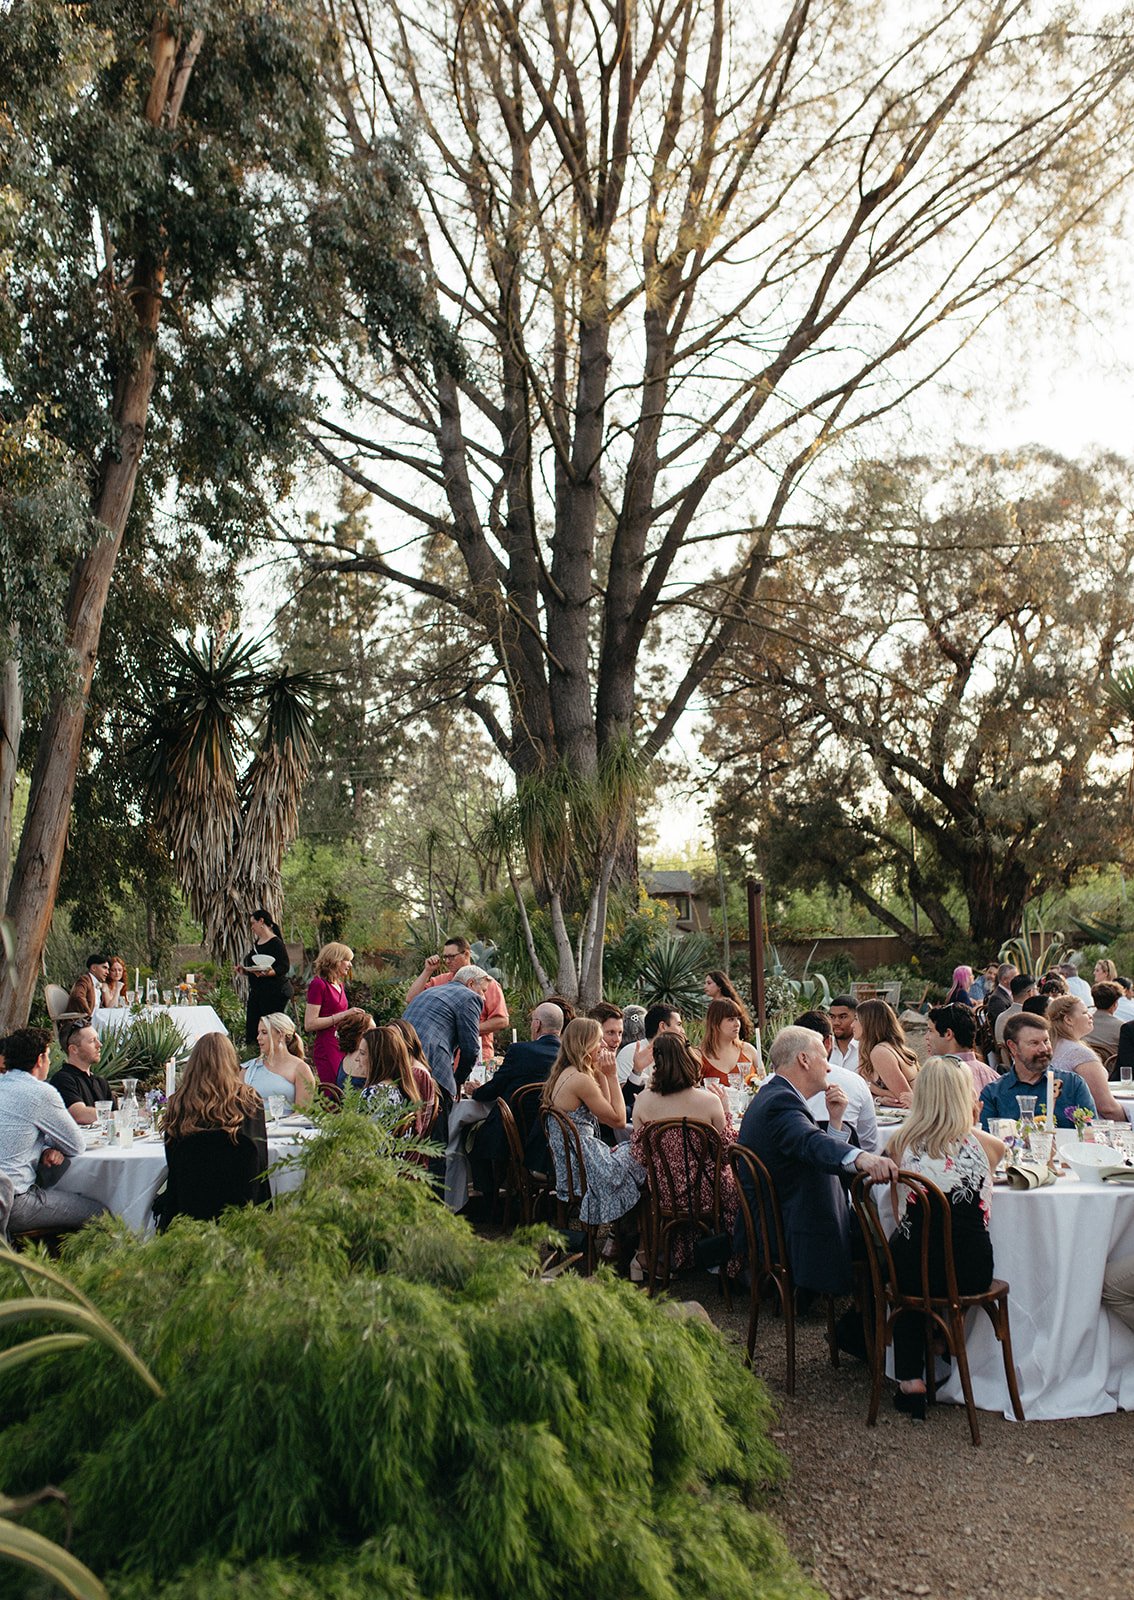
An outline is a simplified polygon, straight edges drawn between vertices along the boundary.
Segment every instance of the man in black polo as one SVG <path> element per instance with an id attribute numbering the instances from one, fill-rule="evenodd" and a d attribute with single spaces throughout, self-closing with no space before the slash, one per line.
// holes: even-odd
<path id="1" fill-rule="evenodd" d="M 100 1060 L 101 1046 L 99 1037 L 93 1026 L 88 1024 L 75 1027 L 61 1038 L 67 1059 L 51 1081 L 75 1122 L 85 1126 L 97 1122 L 95 1104 L 112 1100 L 109 1083 L 104 1077 L 94 1074 L 93 1067 Z"/>

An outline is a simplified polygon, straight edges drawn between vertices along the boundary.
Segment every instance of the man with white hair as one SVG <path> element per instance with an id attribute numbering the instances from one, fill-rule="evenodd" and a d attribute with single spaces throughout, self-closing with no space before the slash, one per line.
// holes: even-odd
<path id="1" fill-rule="evenodd" d="M 844 1119 L 848 1097 L 840 1085 L 828 1081 L 828 1061 L 822 1038 L 812 1030 L 792 1025 L 779 1031 L 768 1054 L 773 1074 L 756 1094 L 742 1122 L 738 1141 L 761 1159 L 770 1174 L 782 1212 L 788 1264 L 797 1288 L 833 1295 L 849 1293 L 852 1283 L 848 1204 L 842 1181 L 858 1171 L 884 1181 L 896 1176 L 897 1166 L 887 1157 L 850 1146 Z M 829 1131 L 821 1132 L 807 1104 L 813 1096 L 823 1094 Z M 756 1203 L 746 1172 L 741 1175 L 751 1203 Z"/>
<path id="2" fill-rule="evenodd" d="M 442 1124 L 434 1130 L 440 1138 L 447 1127 L 449 1109 L 456 1097 L 458 1084 L 464 1083 L 480 1059 L 479 1023 L 483 1007 L 483 991 L 489 976 L 479 967 L 467 965 L 454 974 L 453 981 L 441 986 L 424 989 L 406 1005 L 403 1015 L 416 1028 L 440 1095 Z"/>
<path id="3" fill-rule="evenodd" d="M 449 984 L 472 962 L 471 947 L 467 938 L 452 934 L 444 940 L 442 956 L 432 954 L 426 958 L 421 972 L 408 989 L 406 997 L 407 1004 L 425 990 Z M 494 1034 L 507 1026 L 510 1020 L 503 991 L 499 983 L 485 972 L 485 983 L 482 992 L 484 1004 L 479 1024 L 483 1059 L 490 1060 L 495 1052 Z"/>

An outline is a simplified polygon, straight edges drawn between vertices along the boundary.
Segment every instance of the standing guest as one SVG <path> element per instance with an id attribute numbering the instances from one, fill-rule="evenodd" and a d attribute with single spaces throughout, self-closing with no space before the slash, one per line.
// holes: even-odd
<path id="1" fill-rule="evenodd" d="M 931 1007 L 927 1016 L 926 1051 L 928 1056 L 935 1057 L 950 1055 L 965 1062 L 972 1076 L 974 1092 L 978 1094 L 988 1084 L 997 1080 L 997 1072 L 975 1054 L 976 1022 L 972 1009 L 966 1005 L 947 1004 L 939 1007 Z"/>
<path id="2" fill-rule="evenodd" d="M 1099 1058 L 1086 1042 L 1092 1027 L 1092 1019 L 1082 1001 L 1076 996 L 1068 995 L 1051 1000 L 1047 1013 L 1047 1022 L 1053 1046 L 1050 1065 L 1059 1079 L 1068 1071 L 1075 1073 L 1086 1083 L 1099 1114 L 1108 1120 L 1125 1123 L 1127 1119 L 1126 1103 L 1115 1098 L 1106 1073 Z"/>
<path id="3" fill-rule="evenodd" d="M 331 942 L 322 947 L 315 958 L 313 978 L 307 989 L 303 1027 L 306 1033 L 314 1035 L 312 1066 L 320 1082 L 335 1084 L 343 1052 L 336 1037 L 337 1026 L 352 1012 L 344 985 L 351 971 L 353 952 L 346 944 Z"/>
<path id="4" fill-rule="evenodd" d="M 442 956 L 431 955 L 426 958 L 423 968 L 406 993 L 406 1005 L 426 989 L 451 983 L 459 971 L 473 965 L 469 941 L 462 936 L 450 936 L 444 941 Z M 482 989 L 483 1007 L 478 1030 L 481 1037 L 481 1056 L 487 1061 L 492 1059 L 495 1051 L 494 1034 L 508 1025 L 510 1019 L 503 991 L 499 983 L 485 972 Z"/>
<path id="5" fill-rule="evenodd" d="M 251 913 L 249 923 L 252 944 L 243 962 L 235 967 L 235 972 L 246 977 L 248 984 L 245 1041 L 248 1045 L 256 1042 L 260 1017 L 284 1011 L 291 996 L 289 983 L 290 959 L 279 927 L 266 909 L 258 908 Z M 266 958 L 269 963 L 266 967 L 263 963 Z M 259 957 L 260 965 L 254 964 Z"/>
<path id="6" fill-rule="evenodd" d="M 261 1095 L 242 1078 L 236 1051 L 227 1036 L 215 1033 L 200 1037 L 192 1047 L 177 1089 L 169 1099 L 164 1122 L 164 1137 L 168 1174 L 165 1192 L 156 1206 L 159 1230 L 164 1231 L 177 1215 L 215 1222 L 228 1207 L 267 1203 L 270 1199 L 265 1115 Z"/>
<path id="7" fill-rule="evenodd" d="M 12 1235 L 36 1229 L 75 1229 L 106 1208 L 100 1203 L 79 1194 L 58 1191 L 50 1186 L 59 1168 L 85 1149 L 84 1135 L 66 1109 L 58 1092 L 46 1081 L 50 1059 L 50 1032 L 37 1028 L 21 1028 L 0 1042 L 5 1070 L 0 1076 L 0 1172 L 11 1181 L 15 1195 L 6 1227 Z"/>
<path id="8" fill-rule="evenodd" d="M 742 1021 L 741 1037 L 748 1040 L 753 1036 L 754 1030 L 752 1019 L 741 997 L 732 982 L 723 971 L 713 970 L 706 975 L 703 986 L 705 995 L 710 1003 L 717 1000 L 728 999 L 738 1008 Z"/>
<path id="9" fill-rule="evenodd" d="M 861 1002 L 855 1016 L 854 1031 L 859 1043 L 859 1072 L 868 1084 L 874 1097 L 884 1105 L 909 1106 L 912 1100 L 912 1087 L 919 1065 L 916 1055 L 909 1047 L 897 1016 L 885 1000 L 873 999 Z"/>
<path id="10" fill-rule="evenodd" d="M 810 1011 L 795 1020 L 794 1026 L 815 1032 L 820 1036 L 828 1059 L 828 1081 L 842 1089 L 848 1099 L 843 1118 L 852 1139 L 864 1150 L 875 1152 L 882 1149 L 874 1098 L 858 1071 L 836 1066 L 831 1059 L 834 1037 L 829 1018 L 820 1011 Z M 808 1109 L 819 1127 L 826 1132 L 828 1116 L 824 1091 L 814 1094 L 808 1102 Z"/>
<path id="11" fill-rule="evenodd" d="M 621 1143 L 612 1149 L 597 1136 L 600 1125 L 616 1130 L 626 1127 L 626 1108 L 616 1070 L 600 1067 L 601 1029 L 596 1020 L 578 1017 L 565 1026 L 559 1050 L 544 1087 L 541 1103 L 544 1109 L 554 1109 L 570 1119 L 578 1131 L 586 1176 L 586 1193 L 579 1212 L 582 1223 L 592 1225 L 614 1222 L 636 1208 L 645 1173 L 633 1156 L 629 1143 Z M 557 1197 L 566 1200 L 568 1169 L 571 1153 L 558 1129 L 549 1127 L 548 1136 L 556 1175 Z"/>
<path id="12" fill-rule="evenodd" d="M 437 1104 L 437 1088 L 431 1074 L 411 1059 L 404 1035 L 396 1026 L 389 1024 L 376 1028 L 365 1036 L 363 1043 L 365 1067 L 362 1095 L 372 1108 L 407 1110 L 406 1129 L 421 1137 L 430 1130 Z"/>
<path id="13" fill-rule="evenodd" d="M 954 969 L 952 986 L 946 997 L 945 1005 L 956 1003 L 971 1006 L 978 1002 L 974 987 L 974 976 L 971 966 L 961 965 Z"/>
<path id="14" fill-rule="evenodd" d="M 897 1166 L 920 1175 L 945 1193 L 950 1209 L 952 1249 L 959 1292 L 963 1295 L 984 1293 L 993 1279 L 993 1256 L 988 1224 L 993 1172 L 1007 1147 L 989 1134 L 973 1128 L 973 1100 L 969 1078 L 956 1071 L 949 1059 L 929 1060 L 915 1082 L 910 1116 L 892 1138 L 889 1149 Z M 893 1400 L 897 1409 L 924 1421 L 926 1414 L 926 1332 L 923 1320 L 909 1314 L 897 1317 L 893 1329 L 894 1371 L 900 1387 Z M 922 1242 L 927 1220 L 916 1197 L 899 1184 L 899 1218 L 890 1242 L 898 1284 L 904 1293 L 918 1294 L 922 1286 Z M 945 1239 L 943 1230 L 931 1232 L 928 1257 L 930 1293 L 946 1294 Z"/>
<path id="15" fill-rule="evenodd" d="M 458 970 L 451 982 L 442 986 L 425 986 L 406 1006 L 404 1017 L 417 1030 L 433 1081 L 437 1086 L 440 1106 L 433 1135 L 441 1142 L 447 1142 L 449 1111 L 457 1095 L 458 1086 L 466 1081 L 480 1060 L 479 1023 L 484 1001 L 476 986 L 485 975 L 479 967 L 467 966 Z"/>
<path id="16" fill-rule="evenodd" d="M 316 1080 L 304 1057 L 303 1044 L 293 1021 L 285 1013 L 275 1013 L 259 1019 L 257 1041 L 261 1056 L 248 1063 L 244 1071 L 244 1081 L 257 1092 L 265 1103 L 272 1097 L 285 1098 L 299 1110 L 310 1104 L 315 1094 Z"/>
<path id="17" fill-rule="evenodd" d="M 126 964 L 123 957 L 114 954 L 109 961 L 107 982 L 101 986 L 101 1006 L 106 1009 L 114 1009 L 125 1005 L 128 984 Z"/>
<path id="18" fill-rule="evenodd" d="M 96 1103 L 112 1101 L 109 1080 L 92 1072 L 101 1056 L 101 1041 L 94 1027 L 88 1024 L 81 1024 L 66 1031 L 61 1030 L 61 1040 L 65 1053 L 65 1062 L 54 1075 L 52 1083 L 76 1123 L 86 1126 L 97 1122 Z"/>
<path id="19" fill-rule="evenodd" d="M 374 1017 L 363 1011 L 354 1012 L 340 1024 L 337 1032 L 339 1043 L 344 1052 L 336 1081 L 339 1088 L 361 1089 L 365 1083 L 366 1061 L 364 1039 L 367 1034 L 376 1027 Z"/>
<path id="20" fill-rule="evenodd" d="M 781 1206 L 788 1264 L 797 1287 L 821 1294 L 841 1295 L 850 1291 L 852 1278 L 848 1204 L 840 1179 L 861 1171 L 882 1182 L 896 1176 L 898 1168 L 887 1157 L 850 1146 L 843 1121 L 848 1099 L 838 1084 L 828 1082 L 828 1059 L 819 1035 L 805 1028 L 786 1027 L 775 1036 L 769 1054 L 772 1075 L 752 1101 L 742 1121 L 738 1142 L 752 1151 L 768 1169 Z M 820 1131 L 808 1107 L 813 1096 L 824 1095 L 829 1131 Z M 755 1210 L 755 1198 L 743 1168 L 741 1181 Z"/>
<path id="21" fill-rule="evenodd" d="M 1008 1009 L 1012 1003 L 1012 995 L 1009 987 L 1013 978 L 1019 976 L 1018 969 L 1010 963 L 1002 963 L 997 969 L 995 987 L 986 1002 L 986 1019 L 990 1027 L 994 1026 L 996 1019 L 1002 1010 Z"/>
<path id="22" fill-rule="evenodd" d="M 1095 1007 L 1091 1030 L 1085 1042 L 1102 1054 L 1114 1054 L 1118 1048 L 1121 1023 L 1116 1014 L 1116 1008 L 1122 996 L 1122 991 L 1117 982 L 1097 979 L 1091 993 Z"/>
<path id="23" fill-rule="evenodd" d="M 986 1131 L 992 1118 L 1020 1119 L 1019 1102 L 1020 1094 L 1036 1097 L 1037 1103 L 1044 1102 L 1047 1071 L 1051 1065 L 1052 1047 L 1046 1018 L 1022 1011 L 1009 1019 L 1003 1032 L 1011 1063 L 1008 1071 L 980 1092 L 980 1123 Z M 1057 1125 L 1066 1128 L 1073 1126 L 1072 1112 L 1077 1106 L 1095 1113 L 1096 1107 L 1087 1085 L 1075 1071 L 1064 1071 L 1055 1078 L 1055 1120 Z"/>
<path id="24" fill-rule="evenodd" d="M 763 1075 L 762 1066 L 753 1047 L 742 1040 L 743 1018 L 741 1007 L 730 998 L 710 1000 L 706 1015 L 704 1033 L 699 1053 L 702 1077 L 706 1080 L 714 1079 L 724 1084 L 730 1083 L 735 1073 L 741 1081 L 751 1083 Z"/>
<path id="25" fill-rule="evenodd" d="M 859 1044 L 854 1032 L 854 1025 L 857 1012 L 857 1002 L 851 994 L 835 996 L 827 1010 L 832 1032 L 832 1044 L 830 1054 L 831 1064 L 848 1071 L 859 1072 Z"/>
<path id="26" fill-rule="evenodd" d="M 66 1010 L 69 1014 L 89 1016 L 100 1006 L 103 986 L 109 980 L 110 958 L 107 954 L 95 952 L 87 957 L 86 970 L 73 984 L 67 998 Z"/>

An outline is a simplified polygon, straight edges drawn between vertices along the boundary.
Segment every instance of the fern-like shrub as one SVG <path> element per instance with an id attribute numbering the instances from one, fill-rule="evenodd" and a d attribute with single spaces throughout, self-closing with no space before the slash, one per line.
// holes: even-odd
<path id="1" fill-rule="evenodd" d="M 385 1135 L 349 1108 L 305 1149 L 306 1182 L 272 1211 L 230 1211 L 217 1226 L 177 1220 L 166 1235 L 142 1241 L 107 1220 L 86 1229 L 64 1253 L 63 1270 L 133 1344 L 165 1392 L 155 1400 L 103 1351 L 50 1358 L 0 1384 L 0 1458 L 10 1492 L 52 1481 L 67 1492 L 75 1517 L 74 1553 L 104 1577 L 113 1600 L 499 1600 L 598 1600 L 804 1597 L 815 1595 L 756 1503 L 784 1466 L 766 1434 L 772 1413 L 765 1391 L 709 1327 L 672 1319 L 633 1288 L 608 1276 L 541 1281 L 532 1241 L 484 1242 L 434 1199 L 420 1171 L 374 1150 Z"/>

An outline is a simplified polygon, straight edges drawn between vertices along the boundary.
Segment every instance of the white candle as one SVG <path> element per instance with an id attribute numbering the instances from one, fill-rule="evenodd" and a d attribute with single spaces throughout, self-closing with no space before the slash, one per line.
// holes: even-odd
<path id="1" fill-rule="evenodd" d="M 1054 1076 L 1053 1070 L 1049 1069 L 1046 1074 L 1047 1108 L 1046 1126 L 1049 1131 L 1055 1131 L 1055 1099 Z"/>
<path id="2" fill-rule="evenodd" d="M 514 1045 L 517 1041 L 517 1030 L 513 1027 L 511 1031 L 511 1036 L 512 1042 Z"/>
<path id="3" fill-rule="evenodd" d="M 175 1059 L 170 1059 L 165 1066 L 165 1092 L 167 1100 L 174 1093 L 176 1086 L 176 1074 Z"/>
<path id="4" fill-rule="evenodd" d="M 756 1071 L 758 1077 L 763 1077 L 765 1069 L 763 1064 L 761 1032 L 759 1024 L 755 1028 L 754 1046 L 757 1059 Z"/>
<path id="5" fill-rule="evenodd" d="M 139 978 L 139 968 L 135 967 L 135 975 L 134 990 L 136 998 L 140 998 L 138 994 L 140 985 Z"/>

